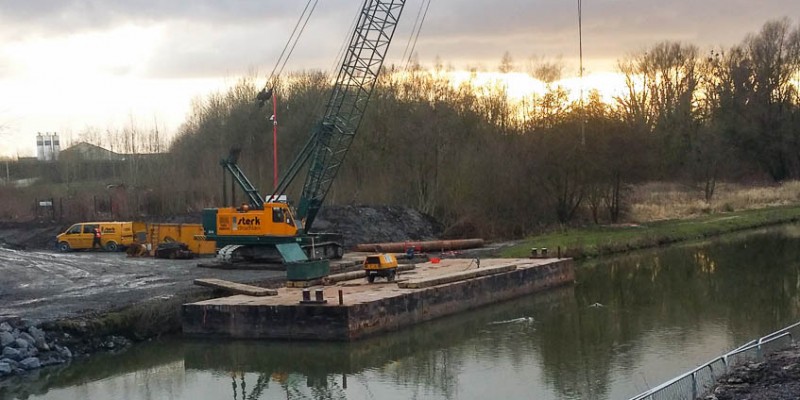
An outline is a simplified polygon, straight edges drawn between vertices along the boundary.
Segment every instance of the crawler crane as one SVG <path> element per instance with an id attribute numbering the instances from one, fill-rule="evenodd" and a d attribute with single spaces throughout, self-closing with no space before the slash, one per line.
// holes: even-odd
<path id="1" fill-rule="evenodd" d="M 238 152 L 233 152 L 221 162 L 222 166 L 246 194 L 248 202 L 245 206 L 204 209 L 203 214 L 203 225 L 206 238 L 217 242 L 219 259 L 224 262 L 232 262 L 280 257 L 287 266 L 287 278 L 291 280 L 308 280 L 327 275 L 329 271 L 329 258 L 341 257 L 343 252 L 341 244 L 335 236 L 313 233 L 312 228 L 316 217 L 335 179 L 356 134 L 375 86 L 406 0 L 365 0 L 347 48 L 323 116 L 315 126 L 307 143 L 282 177 L 273 194 L 266 197 L 261 195 L 237 165 Z M 282 199 L 285 192 L 304 167 L 308 167 L 304 185 L 296 210 Z M 259 98 L 263 99 L 267 93 L 262 92 Z"/>

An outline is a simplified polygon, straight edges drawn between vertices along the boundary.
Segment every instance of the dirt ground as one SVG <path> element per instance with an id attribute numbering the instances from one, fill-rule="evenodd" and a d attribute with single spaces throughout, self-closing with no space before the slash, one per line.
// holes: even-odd
<path id="1" fill-rule="evenodd" d="M 169 298 L 177 293 L 195 288 L 192 281 L 197 278 L 217 278 L 240 282 L 258 282 L 285 275 L 282 271 L 222 270 L 197 267 L 198 260 L 165 260 L 149 258 L 127 258 L 125 253 L 77 252 L 64 254 L 43 250 L 29 251 L 0 248 L 0 315 L 15 315 L 38 322 L 49 321 L 116 309 L 152 298 Z"/>
<path id="2" fill-rule="evenodd" d="M 800 348 L 795 346 L 769 355 L 764 362 L 756 363 L 749 363 L 735 368 L 731 373 L 720 379 L 718 385 L 703 400 L 729 400 L 738 399 L 761 400 L 779 400 L 800 399 Z"/>

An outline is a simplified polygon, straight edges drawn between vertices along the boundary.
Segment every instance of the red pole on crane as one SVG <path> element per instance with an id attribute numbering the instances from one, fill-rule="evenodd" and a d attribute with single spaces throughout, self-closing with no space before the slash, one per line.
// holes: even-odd
<path id="1" fill-rule="evenodd" d="M 272 97 L 273 101 L 273 114 L 272 118 L 273 124 L 273 174 L 274 172 L 273 181 L 273 190 L 277 189 L 278 181 L 278 161 L 277 138 L 277 124 L 278 126 L 277 117 L 277 96 L 274 92 Z"/>

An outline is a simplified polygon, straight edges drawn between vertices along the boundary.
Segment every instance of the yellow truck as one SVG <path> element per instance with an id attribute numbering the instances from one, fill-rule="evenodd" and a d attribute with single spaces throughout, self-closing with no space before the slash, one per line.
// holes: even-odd
<path id="1" fill-rule="evenodd" d="M 57 236 L 57 247 L 59 251 L 66 252 L 74 250 L 92 249 L 94 240 L 95 229 L 100 229 L 101 235 L 100 243 L 102 248 L 108 251 L 118 251 L 125 247 L 130 246 L 134 241 L 133 226 L 133 222 L 83 222 L 74 224 L 65 231 Z"/>
<path id="2" fill-rule="evenodd" d="M 214 255 L 216 251 L 216 243 L 213 241 L 208 241 L 196 239 L 197 236 L 202 236 L 204 232 L 201 224 L 178 223 L 155 223 L 133 222 L 133 230 L 137 243 L 146 245 L 149 251 L 154 253 L 159 246 L 165 243 L 172 243 L 177 242 L 186 244 L 188 250 L 197 255 Z"/>

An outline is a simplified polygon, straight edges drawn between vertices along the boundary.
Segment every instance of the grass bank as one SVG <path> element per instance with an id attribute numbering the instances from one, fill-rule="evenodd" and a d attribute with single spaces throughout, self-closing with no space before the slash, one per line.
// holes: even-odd
<path id="1" fill-rule="evenodd" d="M 582 228 L 567 228 L 561 231 L 544 234 L 528 238 L 519 244 L 503 250 L 500 255 L 504 257 L 528 257 L 532 247 L 540 248 L 547 247 L 550 254 L 555 255 L 558 248 L 561 247 L 562 255 L 579 259 L 623 252 L 631 250 L 647 248 L 684 241 L 694 240 L 717 236 L 727 233 L 792 222 L 800 222 L 800 206 L 787 206 L 707 215 L 699 217 L 614 226 L 594 226 Z"/>

